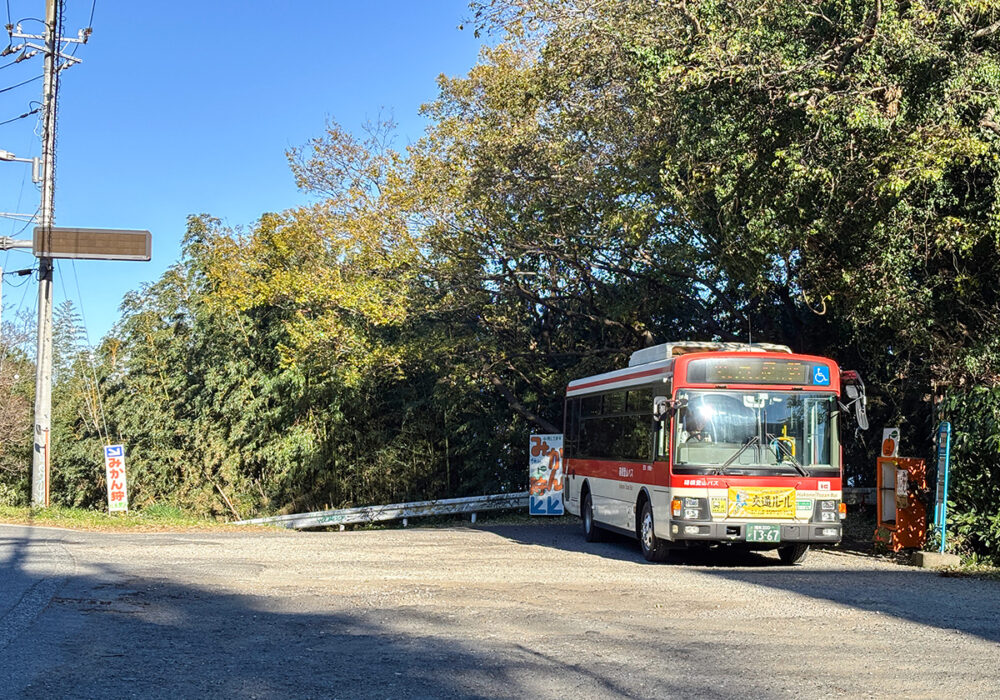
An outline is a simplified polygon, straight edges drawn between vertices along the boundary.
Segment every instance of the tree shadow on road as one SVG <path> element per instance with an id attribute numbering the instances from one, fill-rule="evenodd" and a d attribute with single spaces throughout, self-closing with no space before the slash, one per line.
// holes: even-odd
<path id="1" fill-rule="evenodd" d="M 265 579 L 259 585 L 261 595 L 240 595 L 208 586 L 186 585 L 173 580 L 138 575 L 127 565 L 87 562 L 83 571 L 71 567 L 61 579 L 36 575 L 30 554 L 35 547 L 61 547 L 61 538 L 24 528 L 17 531 L 0 529 L 0 568 L 27 590 L 52 580 L 56 590 L 28 624 L 15 629 L 0 653 L 0 696 L 32 698 L 152 697 L 307 698 L 401 697 L 412 698 L 547 696 L 571 694 L 610 697 L 672 696 L 691 693 L 703 697 L 723 697 L 718 678 L 671 678 L 659 658 L 698 661 L 698 648 L 690 643 L 663 639 L 657 627 L 644 647 L 649 662 L 625 675 L 620 664 L 605 659 L 609 653 L 635 653 L 631 640 L 621 649 L 575 620 L 548 613 L 544 629 L 563 644 L 571 638 L 591 646 L 584 655 L 553 652 L 546 643 L 508 638 L 509 632 L 461 629 L 446 606 L 399 605 L 390 600 L 369 600 L 355 590 L 331 602 L 329 591 L 303 584 L 293 595 L 274 595 Z M 11 623 L 9 610 L 0 612 L 0 630 Z M 116 547 L 114 536 L 107 537 L 107 547 Z"/>

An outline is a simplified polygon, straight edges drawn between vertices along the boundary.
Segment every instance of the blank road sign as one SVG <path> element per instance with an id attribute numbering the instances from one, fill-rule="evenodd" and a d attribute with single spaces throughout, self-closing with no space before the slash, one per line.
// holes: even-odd
<path id="1" fill-rule="evenodd" d="M 45 228 L 37 225 L 34 229 L 33 244 L 33 252 L 35 256 L 62 259 L 88 259 L 149 261 L 151 257 L 151 232 L 144 230 L 130 230 L 54 227 Z"/>

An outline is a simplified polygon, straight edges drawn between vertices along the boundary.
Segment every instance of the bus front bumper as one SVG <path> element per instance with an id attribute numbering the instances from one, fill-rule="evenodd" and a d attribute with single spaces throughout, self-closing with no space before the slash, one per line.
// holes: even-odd
<path id="1" fill-rule="evenodd" d="M 729 542 L 739 542 L 756 546 L 767 547 L 772 544 L 801 543 L 839 543 L 843 534 L 841 523 L 797 523 L 793 524 L 775 523 L 760 523 L 780 526 L 780 542 L 755 541 L 747 542 L 747 526 L 751 523 L 700 522 L 694 521 L 672 521 L 670 527 L 670 539 L 674 541 Z"/>

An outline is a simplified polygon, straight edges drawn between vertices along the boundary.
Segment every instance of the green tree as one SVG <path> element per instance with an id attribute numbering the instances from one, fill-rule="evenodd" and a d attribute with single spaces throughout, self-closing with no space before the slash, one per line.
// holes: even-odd
<path id="1" fill-rule="evenodd" d="M 509 80 L 509 99 L 498 99 L 479 86 L 465 90 L 468 100 L 448 100 L 443 114 L 466 122 L 479 107 L 528 116 L 528 121 L 557 131 L 540 142 L 582 144 L 599 174 L 630 180 L 626 192 L 651 192 L 654 222 L 667 222 L 675 236 L 691 243 L 690 263 L 723 281 L 713 287 L 769 338 L 857 365 L 869 375 L 876 423 L 903 420 L 910 451 L 925 452 L 933 429 L 930 399 L 946 384 L 977 405 L 969 389 L 998 384 L 1000 309 L 997 299 L 1000 159 L 1000 6 L 979 0 L 892 2 L 881 0 L 813 0 L 797 2 L 726 0 L 682 3 L 499 1 L 475 6 L 480 29 L 501 31 L 502 43 L 475 72 L 490 71 L 513 57 L 528 81 Z M 959 512 L 1000 513 L 1000 501 L 958 500 Z M 559 180 L 529 172 L 525 180 L 543 191 Z M 852 461 L 859 476 L 871 473 L 870 462 L 858 453 Z M 514 172 L 525 151 L 521 148 L 499 173 Z M 734 333 L 739 314 L 720 317 Z M 466 152 L 482 153 L 480 141 Z M 561 153 L 556 163 L 574 162 Z"/>
<path id="2" fill-rule="evenodd" d="M 31 329 L 33 321 L 28 314 L 20 314 L 12 321 L 5 321 L 0 328 L 0 505 L 23 505 L 28 502 L 30 494 L 30 469 L 32 457 L 32 419 L 35 369 L 28 353 L 33 336 Z"/>

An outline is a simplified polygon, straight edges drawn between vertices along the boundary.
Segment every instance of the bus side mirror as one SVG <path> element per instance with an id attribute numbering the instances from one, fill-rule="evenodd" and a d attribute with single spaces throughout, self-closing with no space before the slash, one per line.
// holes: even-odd
<path id="1" fill-rule="evenodd" d="M 869 426 L 866 411 L 867 398 L 863 381 L 857 371 L 848 370 L 841 373 L 841 382 L 844 393 L 850 401 L 848 402 L 847 407 L 853 406 L 855 416 L 858 426 L 861 430 L 867 430 Z"/>
<path id="2" fill-rule="evenodd" d="M 656 423 L 662 422 L 670 413 L 670 401 L 668 397 L 664 396 L 655 396 L 653 402 L 653 418 Z"/>
<path id="3" fill-rule="evenodd" d="M 687 404 L 687 399 L 683 398 L 676 401 L 671 401 L 667 396 L 655 396 L 653 402 L 653 418 L 654 428 L 664 421 L 667 418 L 675 414 L 678 409 L 684 408 Z"/>
<path id="4" fill-rule="evenodd" d="M 868 430 L 869 425 L 866 413 L 866 398 L 862 395 L 861 399 L 855 404 L 855 417 L 861 430 Z"/>

